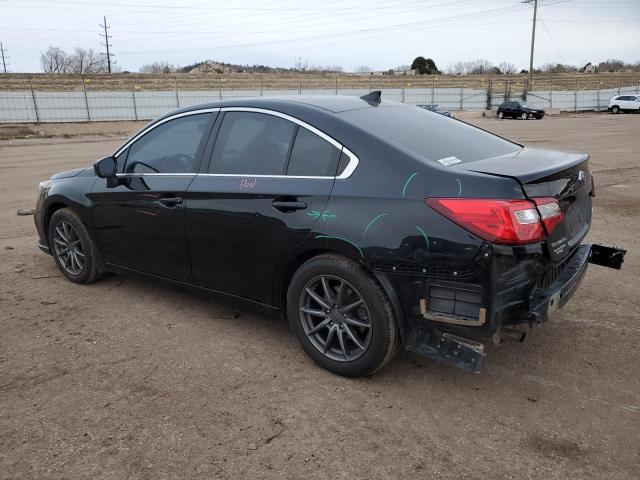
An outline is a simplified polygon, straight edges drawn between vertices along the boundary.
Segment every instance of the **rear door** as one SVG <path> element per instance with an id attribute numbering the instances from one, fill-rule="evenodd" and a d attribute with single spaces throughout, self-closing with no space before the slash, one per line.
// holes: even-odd
<path id="1" fill-rule="evenodd" d="M 189 187 L 187 198 L 186 228 L 192 263 L 192 274 L 196 283 L 205 287 L 268 304 L 275 305 L 274 287 L 286 260 L 307 237 L 317 221 L 331 222 L 331 213 L 325 210 L 332 188 L 341 152 L 341 145 L 312 127 L 284 114 L 257 109 L 225 108 L 214 129 L 215 143 L 207 149 L 208 163 Z"/>
<path id="2" fill-rule="evenodd" d="M 196 176 L 216 112 L 195 113 L 189 112 L 161 122 L 142 134 L 117 154 L 119 169 L 117 180 L 98 179 L 89 195 L 94 203 L 92 215 L 98 247 L 104 261 L 115 265 L 181 281 L 190 281 L 190 268 L 185 235 L 185 211 L 184 196 L 188 186 Z"/>

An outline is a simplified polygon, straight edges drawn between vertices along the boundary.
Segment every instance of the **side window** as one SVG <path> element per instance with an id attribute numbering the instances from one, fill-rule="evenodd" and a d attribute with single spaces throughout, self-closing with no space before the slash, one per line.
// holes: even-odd
<path id="1" fill-rule="evenodd" d="M 207 127 L 211 119 L 211 114 L 194 114 L 171 120 L 155 128 L 143 136 L 131 145 L 126 160 L 125 173 L 194 173 L 197 169 L 197 153 L 207 131 Z"/>
<path id="2" fill-rule="evenodd" d="M 296 129 L 296 125 L 284 119 L 272 115 L 253 112 L 232 112 L 225 113 L 216 141 L 209 169 L 210 173 L 223 174 L 266 175 L 280 175 L 284 174 L 287 159 Z"/>
<path id="3" fill-rule="evenodd" d="M 287 175 L 300 176 L 333 176 L 335 174 L 341 151 L 337 148 L 319 136 L 303 127 L 299 127 L 291 154 L 287 171 Z"/>

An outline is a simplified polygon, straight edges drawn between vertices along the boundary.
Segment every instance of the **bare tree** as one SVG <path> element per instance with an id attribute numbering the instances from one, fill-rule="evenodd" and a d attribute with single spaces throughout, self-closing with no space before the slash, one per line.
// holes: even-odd
<path id="1" fill-rule="evenodd" d="M 515 74 L 517 72 L 517 68 L 514 64 L 506 62 L 501 62 L 498 66 L 502 74 L 509 75 Z"/>
<path id="2" fill-rule="evenodd" d="M 493 67 L 492 63 L 487 60 L 482 59 L 478 59 L 471 62 L 468 62 L 469 66 L 468 67 L 468 74 L 486 74 L 491 73 Z"/>
<path id="3" fill-rule="evenodd" d="M 178 68 L 180 68 L 165 61 L 157 61 L 152 63 L 143 65 L 140 69 L 140 72 L 144 73 L 161 74 L 166 74 L 178 71 Z"/>
<path id="4" fill-rule="evenodd" d="M 40 59 L 41 67 L 45 73 L 54 74 L 68 73 L 70 66 L 70 59 L 68 54 L 62 49 L 58 47 L 50 47 L 45 52 L 41 52 Z"/>
<path id="5" fill-rule="evenodd" d="M 369 66 L 364 65 L 356 67 L 354 71 L 357 73 L 367 73 L 371 72 L 371 68 Z"/>
<path id="6" fill-rule="evenodd" d="M 541 71 L 547 73 L 563 73 L 574 72 L 579 71 L 577 67 L 572 65 L 557 63 L 551 63 L 543 65 L 540 69 Z"/>
<path id="7" fill-rule="evenodd" d="M 95 53 L 93 49 L 89 49 L 87 50 L 79 47 L 74 50 L 74 54 L 70 56 L 70 67 L 69 69 L 71 73 L 86 74 L 92 74 L 106 72 L 107 70 L 105 57 L 99 54 Z"/>

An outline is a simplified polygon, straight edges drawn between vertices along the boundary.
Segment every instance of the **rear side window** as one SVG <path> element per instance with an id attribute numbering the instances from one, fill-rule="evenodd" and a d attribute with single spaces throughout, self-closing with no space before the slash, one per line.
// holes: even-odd
<path id="1" fill-rule="evenodd" d="M 209 169 L 210 173 L 223 174 L 266 175 L 284 175 L 287 158 L 296 129 L 296 125 L 284 119 L 271 115 L 252 112 L 227 112 L 224 116 L 216 141 Z"/>
<path id="2" fill-rule="evenodd" d="M 319 136 L 303 127 L 299 127 L 291 154 L 287 172 L 288 175 L 299 176 L 334 176 L 340 156 L 340 150 Z"/>
<path id="3" fill-rule="evenodd" d="M 212 114 L 194 114 L 170 120 L 148 132 L 130 146 L 126 160 L 125 173 L 193 173 L 197 171 L 197 154 L 212 118 Z"/>
<path id="4" fill-rule="evenodd" d="M 377 137 L 382 138 L 409 149 L 425 159 L 435 161 L 454 156 L 462 162 L 468 162 L 512 153 L 521 150 L 521 146 L 463 122 L 413 106 L 399 106 L 368 108 L 343 112 L 338 115 L 368 131 Z"/>

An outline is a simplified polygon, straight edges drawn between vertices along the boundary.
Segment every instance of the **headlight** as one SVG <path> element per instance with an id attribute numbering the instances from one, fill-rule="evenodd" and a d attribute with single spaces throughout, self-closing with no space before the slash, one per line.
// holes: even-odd
<path id="1" fill-rule="evenodd" d="M 46 180 L 48 181 L 43 181 L 39 183 L 39 190 L 42 190 L 47 188 L 51 182 L 51 180 Z"/>

